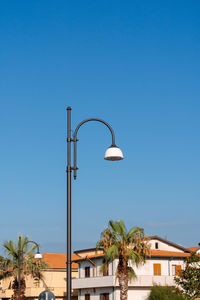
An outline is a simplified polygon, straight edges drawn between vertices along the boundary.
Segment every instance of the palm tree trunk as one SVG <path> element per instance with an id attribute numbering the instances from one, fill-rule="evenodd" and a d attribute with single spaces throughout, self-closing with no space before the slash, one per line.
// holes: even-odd
<path id="1" fill-rule="evenodd" d="M 119 279 L 120 295 L 120 300 L 127 300 L 128 298 L 128 274 L 124 273 L 120 273 L 122 274 L 119 274 Z"/>
<path id="2" fill-rule="evenodd" d="M 13 293 L 12 299 L 14 300 L 18 300 L 18 289 L 19 285 L 17 277 L 16 279 L 15 277 L 12 285 Z M 25 280 L 24 278 L 21 279 L 20 290 L 20 300 L 24 300 L 25 298 L 25 291 L 26 287 Z"/>

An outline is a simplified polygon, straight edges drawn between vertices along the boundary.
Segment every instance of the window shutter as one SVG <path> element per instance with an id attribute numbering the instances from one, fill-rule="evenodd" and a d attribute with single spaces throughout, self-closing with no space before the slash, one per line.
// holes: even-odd
<path id="1" fill-rule="evenodd" d="M 161 264 L 153 264 L 154 274 L 156 276 L 160 276 L 161 274 Z"/>
<path id="2" fill-rule="evenodd" d="M 109 300 L 109 293 L 102 293 L 104 294 L 100 294 L 100 300 Z"/>
<path id="3" fill-rule="evenodd" d="M 183 270 L 182 269 L 181 265 L 176 265 L 175 268 L 175 275 L 177 276 L 181 274 L 179 273 Z"/>
<path id="4" fill-rule="evenodd" d="M 90 267 L 85 267 L 85 277 L 90 277 Z"/>

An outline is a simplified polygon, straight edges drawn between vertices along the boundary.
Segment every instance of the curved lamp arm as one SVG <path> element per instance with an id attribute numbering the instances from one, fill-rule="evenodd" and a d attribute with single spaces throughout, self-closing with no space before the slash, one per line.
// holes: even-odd
<path id="1" fill-rule="evenodd" d="M 77 139 L 77 133 L 79 129 L 84 123 L 92 121 L 96 121 L 102 123 L 107 126 L 111 133 L 112 137 L 112 143 L 111 147 L 116 147 L 115 142 L 115 137 L 114 132 L 112 128 L 108 123 L 101 119 L 95 118 L 90 118 L 85 120 L 84 120 L 80 123 L 78 125 L 75 130 L 73 139 L 74 145 L 74 165 L 72 169 L 73 169 L 74 173 L 74 180 L 77 177 L 76 172 L 78 168 L 77 167 L 77 150 L 76 144 L 78 140 Z"/>
<path id="2" fill-rule="evenodd" d="M 37 249 L 37 251 L 36 255 L 39 254 L 41 256 L 39 249 L 39 244 L 35 242 L 30 240 L 31 241 L 26 241 L 23 245 L 22 250 L 21 248 L 22 260 L 23 262 L 23 250 L 24 246 L 28 244 L 28 243 L 32 243 L 36 245 Z"/>
<path id="3" fill-rule="evenodd" d="M 39 250 L 39 244 L 35 242 L 30 240 L 30 241 L 25 242 L 23 246 L 23 248 L 26 244 L 31 243 L 35 244 L 37 248 L 37 253 L 41 252 Z"/>

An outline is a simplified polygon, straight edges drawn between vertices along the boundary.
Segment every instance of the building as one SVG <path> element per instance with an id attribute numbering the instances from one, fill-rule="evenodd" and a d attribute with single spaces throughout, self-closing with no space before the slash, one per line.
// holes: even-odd
<path id="1" fill-rule="evenodd" d="M 184 266 L 184 259 L 189 256 L 191 252 L 200 253 L 200 246 L 191 248 L 186 248 L 156 236 L 150 237 L 151 250 L 151 254 L 147 259 L 145 264 L 141 265 L 137 268 L 133 266 L 138 277 L 129 283 L 128 299 L 133 300 L 146 300 L 151 288 L 154 284 L 165 285 L 174 285 L 174 277 Z M 115 276 L 118 261 L 116 260 L 109 264 L 107 273 L 101 274 L 100 269 L 104 255 L 102 250 L 94 249 L 88 249 L 76 251 L 72 256 L 72 300 L 120 300 L 120 295 L 119 284 Z M 43 260 L 48 264 L 48 268 L 44 272 L 44 280 L 36 284 L 32 278 L 28 277 L 26 283 L 26 296 L 28 300 L 36 300 L 41 292 L 48 289 L 54 294 L 56 299 L 63 300 L 66 298 L 66 254 L 58 253 L 43 253 Z M 0 300 L 10 300 L 13 293 L 11 288 L 12 278 L 8 278 L 5 280 L 0 281 Z"/>
<path id="2" fill-rule="evenodd" d="M 184 259 L 189 256 L 192 251 L 200 251 L 200 247 L 191 248 L 189 249 L 156 236 L 150 237 L 151 251 L 151 255 L 147 258 L 146 263 L 141 265 L 138 267 L 133 266 L 137 276 L 137 278 L 129 282 L 128 299 L 135 300 L 146 300 L 153 285 L 167 285 L 171 286 L 175 285 L 174 277 L 184 266 Z M 104 256 L 102 251 L 95 252 L 95 249 L 89 249 L 74 252 L 80 257 L 74 261 L 78 264 L 78 278 L 72 280 L 72 287 L 74 291 L 77 291 L 78 296 L 78 300 L 120 300 L 120 295 L 119 284 L 115 277 L 118 261 L 116 260 L 109 264 L 107 273 L 103 275 L 100 271 L 100 267 Z"/>
<path id="3" fill-rule="evenodd" d="M 29 300 L 37 300 L 40 293 L 47 289 L 51 291 L 55 296 L 56 299 L 64 300 L 66 297 L 66 254 L 58 253 L 43 253 L 43 260 L 48 264 L 48 268 L 44 272 L 44 280 L 39 282 L 38 285 L 29 275 L 26 281 L 26 298 Z M 5 300 L 11 299 L 13 292 L 11 287 L 13 278 L 8 278 L 0 281 L 0 299 Z M 78 277 L 78 264 L 74 262 L 72 264 L 72 278 Z M 78 300 L 77 291 L 72 291 L 72 300 Z M 80 257 L 75 254 L 72 254 L 72 261 Z"/>

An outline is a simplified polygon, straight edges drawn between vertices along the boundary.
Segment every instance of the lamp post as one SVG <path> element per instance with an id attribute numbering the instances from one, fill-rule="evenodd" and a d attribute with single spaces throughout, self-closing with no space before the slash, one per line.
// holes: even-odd
<path id="1" fill-rule="evenodd" d="M 28 243 L 32 243 L 36 245 L 37 249 L 37 253 L 33 256 L 37 259 L 41 259 L 42 257 L 42 255 L 39 250 L 39 244 L 33 241 L 26 241 L 23 245 L 23 247 L 21 241 L 21 236 L 19 236 L 18 255 L 18 300 L 20 300 L 21 286 L 21 263 L 23 263 L 23 252 L 24 246 L 28 244 Z"/>
<path id="2" fill-rule="evenodd" d="M 74 132 L 73 139 L 71 136 L 71 107 L 67 107 L 67 165 L 66 169 L 67 175 L 67 256 L 66 271 L 67 279 L 66 283 L 67 285 L 66 289 L 67 291 L 67 295 L 66 299 L 71 300 L 71 175 L 72 171 L 75 180 L 77 176 L 77 153 L 76 149 L 77 141 L 77 134 L 79 129 L 84 123 L 92 121 L 96 121 L 102 123 L 107 126 L 110 131 L 112 139 L 112 143 L 110 147 L 106 150 L 104 158 L 105 160 L 116 161 L 123 159 L 123 154 L 121 150 L 116 146 L 115 141 L 115 137 L 114 132 L 110 125 L 106 122 L 100 119 L 96 118 L 91 118 L 84 120 L 78 124 Z M 74 163 L 71 167 L 71 145 L 72 141 L 74 144 Z"/>

